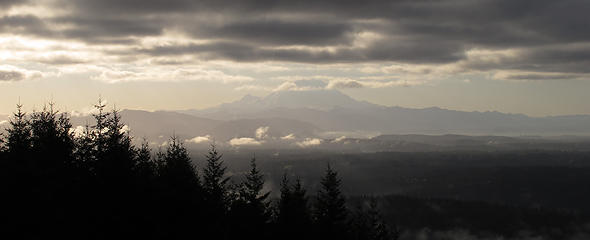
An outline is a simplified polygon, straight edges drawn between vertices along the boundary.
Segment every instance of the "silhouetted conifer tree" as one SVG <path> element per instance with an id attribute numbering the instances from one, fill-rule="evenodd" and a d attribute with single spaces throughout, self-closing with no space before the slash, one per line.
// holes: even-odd
<path id="1" fill-rule="evenodd" d="M 158 197 L 159 190 L 157 186 L 158 181 L 157 177 L 156 164 L 152 156 L 147 140 L 144 140 L 140 146 L 136 151 L 134 172 L 135 174 L 133 192 L 134 206 L 132 214 L 136 216 L 143 216 L 140 218 L 136 218 L 137 234 L 133 237 L 140 238 L 145 238 L 149 239 L 157 236 L 158 230 L 157 223 L 163 218 L 158 214 L 160 209 L 157 204 L 160 200 Z"/>
<path id="2" fill-rule="evenodd" d="M 32 113 L 30 118 L 31 138 L 31 169 L 28 170 L 34 175 L 32 179 L 34 182 L 31 189 L 36 195 L 37 203 L 30 207 L 35 208 L 38 216 L 33 222 L 37 223 L 42 232 L 48 233 L 52 232 L 56 233 L 65 230 L 59 227 L 65 225 L 70 217 L 66 210 L 71 192 L 74 166 L 74 158 L 73 153 L 74 145 L 72 132 L 70 132 L 71 126 L 69 119 L 65 114 L 59 114 L 53 108 L 53 103 L 49 103 L 49 108 L 45 107 L 42 111 Z"/>
<path id="3" fill-rule="evenodd" d="M 296 182 L 291 186 L 285 172 L 281 184 L 281 193 L 279 201 L 277 221 L 279 236 L 285 239 L 302 239 L 309 238 L 310 229 L 312 225 L 309 212 L 308 199 L 306 195 L 306 191 L 303 187 L 299 178 L 297 178 Z"/>
<path id="4" fill-rule="evenodd" d="M 136 162 L 135 171 L 138 178 L 138 181 L 142 182 L 146 181 L 151 183 L 154 179 L 156 175 L 156 164 L 152 157 L 151 149 L 149 147 L 147 140 L 144 140 L 139 148 L 136 153 L 136 157 L 135 164 Z"/>
<path id="5" fill-rule="evenodd" d="M 23 159 L 29 152 L 31 148 L 31 136 L 30 121 L 26 118 L 26 113 L 22 111 L 22 105 L 18 104 L 17 107 L 17 111 L 13 115 L 13 117 L 10 121 L 10 126 L 7 130 L 7 140 L 5 144 L 9 155 L 12 159 L 18 158 Z"/>
<path id="6" fill-rule="evenodd" d="M 22 104 L 17 104 L 17 110 L 10 120 L 10 124 L 6 131 L 7 134 L 5 142 L 5 155 L 6 159 L 2 159 L 3 169 L 0 170 L 3 174 L 1 185 L 4 192 L 2 199 L 6 207 L 3 213 L 7 223 L 6 228 L 9 232 L 18 234 L 27 230 L 27 224 L 31 217 L 35 217 L 33 209 L 27 208 L 28 205 L 32 205 L 34 201 L 34 196 L 31 191 L 34 182 L 34 175 L 31 170 L 31 135 L 30 122 L 22 108 Z"/>
<path id="7" fill-rule="evenodd" d="M 286 214 L 288 209 L 286 208 L 289 206 L 291 195 L 291 188 L 288 177 L 287 176 L 287 172 L 284 172 L 283 175 L 281 182 L 280 189 L 280 198 L 278 204 L 278 213 L 277 220 L 279 223 L 283 221 L 285 221 L 289 219 L 287 215 L 283 215 Z"/>
<path id="8" fill-rule="evenodd" d="M 91 126 L 92 130 L 91 132 L 92 136 L 92 142 L 94 149 L 94 154 L 96 158 L 103 158 L 104 152 L 107 147 L 107 140 L 105 136 L 105 133 L 107 129 L 108 119 L 110 114 L 105 111 L 106 105 L 99 97 L 98 103 L 94 105 L 97 112 L 92 114 L 93 118 L 95 119 L 96 123 L 95 125 Z"/>
<path id="9" fill-rule="evenodd" d="M 389 227 L 383 219 L 378 208 L 376 198 L 371 198 L 367 201 L 363 201 L 359 202 L 356 210 L 350 220 L 351 230 L 349 235 L 351 239 L 364 240 L 391 240 L 399 238 L 399 231 L 391 231 Z"/>
<path id="10" fill-rule="evenodd" d="M 113 110 L 108 116 L 109 116 L 104 123 L 101 123 L 103 130 L 98 131 L 99 138 L 98 139 L 100 149 L 99 154 L 102 153 L 102 157 L 96 161 L 97 173 L 103 176 L 106 182 L 115 181 L 119 184 L 125 183 L 130 181 L 133 174 L 133 170 L 136 166 L 135 149 L 131 142 L 131 138 L 124 128 L 125 125 L 121 122 L 121 116 L 117 110 Z M 97 122 L 102 116 L 97 114 L 96 118 Z"/>
<path id="11" fill-rule="evenodd" d="M 376 199 L 372 198 L 369 203 L 369 207 L 367 212 L 369 219 L 369 225 L 371 228 L 370 240 L 393 240 L 399 238 L 398 233 L 396 228 L 392 233 L 389 227 L 385 222 L 378 208 Z"/>
<path id="12" fill-rule="evenodd" d="M 165 234 L 159 237 L 174 238 L 185 238 L 193 235 L 196 231 L 193 229 L 201 225 L 197 218 L 202 217 L 200 210 L 203 201 L 200 198 L 202 194 L 200 179 L 196 170 L 186 149 L 176 137 L 171 137 L 165 153 L 160 155 L 158 167 L 158 177 L 161 187 L 159 191 L 161 196 L 159 201 L 163 207 L 159 217 L 163 220 L 160 225 Z"/>
<path id="13" fill-rule="evenodd" d="M 222 156 L 217 150 L 215 146 L 213 144 L 206 156 L 206 165 L 203 170 L 203 182 L 204 204 L 206 220 L 205 228 L 207 237 L 218 238 L 226 238 L 228 233 L 224 229 L 226 226 L 224 222 L 226 218 L 229 205 L 229 199 L 228 184 L 229 178 L 225 176 L 226 167 L 223 165 Z"/>
<path id="14" fill-rule="evenodd" d="M 49 108 L 45 108 L 40 112 L 34 112 L 31 116 L 30 127 L 31 125 L 31 143 L 35 157 L 35 166 L 45 171 L 55 171 L 64 168 L 73 166 L 73 154 L 74 144 L 72 132 L 70 132 L 71 126 L 69 119 L 64 113 L 58 116 L 58 112 L 54 111 L 52 102 Z"/>
<path id="15" fill-rule="evenodd" d="M 180 141 L 176 137 L 172 137 L 166 150 L 166 152 L 158 168 L 158 175 L 163 184 L 165 184 L 167 188 L 176 188 L 175 190 L 179 192 L 191 192 L 200 191 L 201 186 L 200 179 L 188 153 Z M 142 160 L 141 164 L 149 164 L 149 162 L 143 162 L 146 160 Z M 145 149 L 143 154 L 145 156 Z"/>
<path id="16" fill-rule="evenodd" d="M 264 176 L 257 167 L 255 156 L 251 160 L 251 169 L 246 175 L 246 179 L 239 187 L 239 192 L 238 199 L 234 200 L 232 204 L 230 217 L 232 224 L 231 228 L 234 235 L 229 237 L 231 238 L 239 237 L 254 238 L 254 237 L 263 238 L 268 237 L 269 233 L 266 228 L 270 218 L 269 204 L 267 200 L 270 192 L 263 192 L 264 182 Z"/>
<path id="17" fill-rule="evenodd" d="M 95 154 L 93 133 L 91 127 L 87 124 L 84 128 L 84 132 L 74 138 L 74 142 L 75 146 L 74 155 L 76 160 L 76 164 L 79 169 L 83 169 L 90 172 L 93 168 L 93 164 L 95 160 Z"/>
<path id="18" fill-rule="evenodd" d="M 265 183 L 264 176 L 257 167 L 256 163 L 256 159 L 255 157 L 251 159 L 251 168 L 246 177 L 246 181 L 243 183 L 240 195 L 245 201 L 248 204 L 257 210 L 257 212 L 263 215 L 267 215 L 266 208 L 268 204 L 266 201 L 270 193 L 270 192 L 263 193 L 262 191 Z"/>
<path id="19" fill-rule="evenodd" d="M 104 111 L 106 104 L 100 100 L 95 106 L 97 111 L 93 114 L 96 124 L 91 127 L 91 149 L 93 153 L 92 161 L 89 165 L 93 174 L 92 185 L 93 191 L 88 192 L 90 201 L 97 206 L 91 214 L 96 214 L 95 223 L 89 223 L 97 227 L 102 235 L 98 237 L 105 237 L 113 235 L 131 236 L 134 229 L 138 227 L 137 223 L 142 216 L 132 215 L 135 210 L 136 195 L 134 195 L 134 187 L 136 151 L 129 135 L 125 130 L 119 113 L 116 109 L 109 113 Z"/>
<path id="20" fill-rule="evenodd" d="M 228 186 L 227 185 L 229 178 L 224 176 L 225 175 L 226 167 L 223 165 L 222 156 L 217 150 L 213 144 L 206 157 L 206 166 L 203 171 L 203 185 L 206 195 L 207 201 L 217 203 L 221 209 L 225 210 L 226 199 Z"/>
<path id="21" fill-rule="evenodd" d="M 336 172 L 328 165 L 325 175 L 321 181 L 321 187 L 318 193 L 314 210 L 314 216 L 318 229 L 320 239 L 342 239 L 346 236 L 347 228 L 346 224 L 347 216 L 347 209 L 345 205 L 346 201 L 340 190 L 341 181 L 338 177 Z"/>

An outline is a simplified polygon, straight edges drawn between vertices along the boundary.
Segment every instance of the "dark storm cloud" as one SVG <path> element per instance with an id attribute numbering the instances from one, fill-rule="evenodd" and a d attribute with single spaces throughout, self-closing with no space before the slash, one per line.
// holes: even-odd
<path id="1" fill-rule="evenodd" d="M 27 34 L 39 37 L 76 39 L 91 44 L 126 44 L 131 46 L 120 54 L 150 56 L 191 55 L 205 59 L 225 59 L 235 61 L 275 61 L 321 63 L 391 61 L 395 62 L 440 64 L 457 62 L 466 59 L 466 52 L 473 49 L 499 50 L 518 49 L 519 54 L 511 58 L 462 64 L 467 68 L 476 70 L 517 69 L 534 71 L 587 72 L 584 66 L 590 59 L 586 45 L 590 44 L 590 30 L 587 15 L 590 10 L 590 1 L 580 0 L 551 1 L 547 0 L 458 0 L 436 1 L 396 0 L 320 0 L 316 1 L 268 0 L 204 0 L 200 1 L 184 0 L 71 0 L 56 0 L 52 6 L 66 9 L 69 15 L 52 18 L 37 19 L 32 16 L 20 16 L 4 17 L 0 23 L 0 32 Z M 169 29 L 199 40 L 209 40 L 206 44 L 169 43 L 163 46 L 147 47 L 139 45 L 137 38 L 161 35 Z M 359 44 L 359 36 L 369 32 L 378 36 L 374 39 L 365 39 Z M 57 30 L 50 28 L 50 24 L 62 24 L 70 27 Z M 0 4 L 13 5 L 20 1 L 2 1 Z"/>
<path id="2" fill-rule="evenodd" d="M 255 50 L 254 46 L 244 44 L 228 42 L 219 41 L 214 43 L 204 44 L 191 44 L 183 45 L 161 46 L 151 48 L 143 49 L 139 49 L 135 51 L 119 52 L 117 54 L 130 54 L 141 53 L 156 56 L 185 55 L 188 54 L 190 55 L 195 54 L 217 54 L 220 56 L 228 56 L 232 55 L 236 56 L 253 54 Z"/>
<path id="3" fill-rule="evenodd" d="M 525 48 L 515 53 L 514 56 L 507 57 L 505 56 L 493 57 L 486 61 L 475 60 L 466 62 L 462 65 L 464 69 L 469 69 L 481 71 L 488 71 L 500 69 L 511 70 L 517 70 L 539 72 L 579 73 L 590 73 L 590 68 L 587 67 L 590 65 L 590 44 L 586 43 L 580 44 L 568 44 L 562 45 L 540 46 Z"/>
<path id="4" fill-rule="evenodd" d="M 75 58 L 70 56 L 64 55 L 56 55 L 58 56 L 53 56 L 45 57 L 38 59 L 37 60 L 37 61 L 45 64 L 54 65 L 62 65 L 79 64 L 85 63 L 89 62 L 85 60 L 80 58 Z"/>
<path id="5" fill-rule="evenodd" d="M 344 0 L 346 1 L 331 0 L 325 1 L 321 0 L 310 2 L 283 0 L 207 0 L 194 1 L 190 0 L 170 0 L 166 1 L 154 0 L 104 0 L 100 1 L 88 0 L 70 0 L 66 2 L 72 3 L 75 9 L 89 13 L 105 12 L 117 14 L 121 13 L 134 14 L 164 14 L 190 12 L 218 12 L 247 14 L 252 13 L 256 14 L 274 12 L 324 12 L 325 14 L 358 13 L 370 13 L 384 7 L 389 8 L 391 4 L 387 1 L 380 0 L 358 1 Z"/>
<path id="6" fill-rule="evenodd" d="M 33 15 L 15 15 L 0 17 L 0 32 L 9 33 L 15 33 L 44 38 L 71 39 L 76 39 L 91 43 L 131 44 L 135 42 L 129 37 L 156 36 L 162 33 L 163 27 L 155 21 L 144 20 L 142 24 L 138 24 L 137 19 L 115 18 L 97 18 L 65 17 L 46 19 L 42 19 Z M 51 24 L 65 24 L 70 26 L 63 29 L 57 30 L 52 27 Z"/>
<path id="7" fill-rule="evenodd" d="M 221 59 L 247 62 L 272 60 L 277 61 L 287 61 L 313 63 L 355 62 L 372 61 L 398 61 L 418 63 L 437 63 L 452 62 L 460 59 L 464 57 L 461 45 L 454 43 L 442 43 L 438 42 L 432 43 L 421 42 L 413 39 L 405 40 L 386 40 L 378 42 L 370 47 L 356 49 L 344 48 L 335 50 L 286 48 L 269 48 L 266 46 L 261 47 L 257 45 L 232 42 L 221 42 L 202 44 L 163 46 L 137 50 L 137 52 L 128 52 L 127 54 L 141 53 L 153 56 L 197 55 L 209 59 Z"/>
<path id="8" fill-rule="evenodd" d="M 579 46 L 575 45 L 567 46 L 550 46 L 539 48 L 534 48 L 530 50 L 523 54 L 523 57 L 535 62 L 536 63 L 548 63 L 555 62 L 566 63 L 586 61 L 590 61 L 590 44 L 585 44 Z"/>
<path id="9" fill-rule="evenodd" d="M 192 34 L 197 37 L 202 37 L 206 38 L 210 36 L 227 39 L 241 40 L 270 45 L 322 45 L 341 44 L 348 43 L 351 39 L 352 26 L 343 22 L 335 23 L 305 22 L 287 22 L 279 20 L 259 20 L 255 21 L 237 22 L 217 27 L 205 25 L 198 25 L 192 30 Z"/>
<path id="10" fill-rule="evenodd" d="M 74 17 L 62 18 L 54 19 L 54 22 L 59 23 L 75 23 L 74 27 L 60 31 L 60 35 L 65 38 L 78 39 L 91 43 L 103 43 L 126 44 L 133 43 L 133 40 L 129 39 L 131 37 L 156 36 L 162 33 L 163 27 L 157 20 L 141 18 L 143 19 L 115 18 L 96 18 Z"/>
<path id="11" fill-rule="evenodd" d="M 0 82 L 5 81 L 19 81 L 24 79 L 25 78 L 25 74 L 21 72 L 14 70 L 0 70 Z"/>
<path id="12" fill-rule="evenodd" d="M 590 33 L 585 15 L 590 11 L 590 2 L 581 0 L 547 1 L 542 0 L 516 1 L 504 0 L 402 1 L 381 0 L 353 1 L 322 0 L 310 2 L 290 1 L 261 1 L 247 0 L 237 1 L 209 0 L 205 1 L 173 0 L 166 1 L 154 0 L 73 0 L 55 4 L 61 7 L 66 6 L 73 11 L 72 17 L 68 19 L 73 24 L 80 24 L 86 27 L 97 27 L 98 31 L 109 30 L 104 24 L 112 26 L 111 32 L 102 32 L 120 35 L 120 30 L 129 29 L 129 34 L 140 32 L 158 33 L 162 28 L 180 25 L 187 26 L 185 30 L 189 32 L 208 34 L 210 38 L 242 38 L 258 40 L 275 39 L 277 43 L 289 44 L 293 42 L 301 42 L 312 45 L 316 45 L 326 41 L 331 42 L 340 38 L 355 25 L 353 20 L 374 19 L 381 19 L 389 21 L 379 31 L 388 34 L 411 36 L 418 38 L 438 38 L 461 41 L 465 44 L 500 45 L 520 44 L 588 40 Z M 272 18 L 285 14 L 306 16 L 312 14 L 332 18 L 332 24 L 314 23 L 313 18 L 306 23 L 283 20 Z M 229 22 L 217 28 L 209 26 L 210 22 L 200 22 L 190 18 L 202 14 L 220 14 Z M 272 16 L 259 21 L 256 16 Z M 127 27 L 131 23 L 135 27 L 117 28 L 120 24 Z M 152 16 L 158 16 L 161 18 L 148 18 Z M 317 38 L 308 35 L 320 35 Z M 111 21 L 114 16 L 117 20 Z"/>
<path id="13" fill-rule="evenodd" d="M 13 6 L 18 5 L 24 4 L 28 2 L 28 0 L 0 0 L 0 7 L 6 8 L 9 7 Z"/>
<path id="14" fill-rule="evenodd" d="M 464 46 L 456 41 L 447 41 L 443 39 L 417 38 L 415 36 L 402 39 L 395 39 L 389 38 L 376 42 L 367 49 L 363 49 L 362 53 L 365 59 L 370 60 L 395 61 L 399 61 L 415 63 L 444 63 L 453 62 L 464 58 Z"/>
<path id="15" fill-rule="evenodd" d="M 27 34 L 46 37 L 52 37 L 53 33 L 49 28 L 43 20 L 35 16 L 31 15 L 17 15 L 15 16 L 6 16 L 0 17 L 0 33 L 12 33 Z"/>
<path id="16" fill-rule="evenodd" d="M 229 42 L 220 42 L 219 43 L 170 46 L 164 46 L 138 50 L 138 52 L 128 52 L 127 54 L 143 53 L 152 56 L 196 55 L 205 59 L 221 59 L 245 62 L 268 61 L 285 61 L 309 63 L 357 62 L 367 58 L 361 55 L 362 52 L 350 50 L 331 51 L 325 50 L 291 49 L 277 49 L 259 48 L 258 46 Z"/>

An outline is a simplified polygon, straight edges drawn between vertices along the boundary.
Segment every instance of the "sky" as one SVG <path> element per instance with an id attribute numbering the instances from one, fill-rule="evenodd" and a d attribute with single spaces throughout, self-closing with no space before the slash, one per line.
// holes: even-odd
<path id="1" fill-rule="evenodd" d="M 573 114 L 590 114 L 590 26 L 587 15 L 590 10 L 590 1 L 578 0 L 549 1 L 545 0 L 452 0 L 448 1 L 382 0 L 353 1 L 343 0 L 294 1 L 290 0 L 193 1 L 188 0 L 0 0 L 0 114 L 11 113 L 19 101 L 29 110 L 40 108 L 50 100 L 66 111 L 80 110 L 92 105 L 100 96 L 118 107 L 147 110 L 204 108 L 238 99 L 247 94 L 262 96 L 279 91 L 302 91 L 322 89 L 337 89 L 356 99 L 383 105 L 421 108 L 434 106 L 464 111 L 497 111 L 541 116 Z"/>

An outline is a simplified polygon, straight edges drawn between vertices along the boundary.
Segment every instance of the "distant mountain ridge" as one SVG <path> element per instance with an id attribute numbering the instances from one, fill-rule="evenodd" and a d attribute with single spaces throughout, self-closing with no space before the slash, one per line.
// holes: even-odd
<path id="1" fill-rule="evenodd" d="M 128 125 L 132 135 L 138 140 L 144 138 L 155 146 L 163 145 L 172 135 L 184 140 L 189 144 L 199 144 L 205 147 L 212 142 L 220 143 L 230 147 L 293 148 L 310 148 L 343 150 L 352 149 L 366 151 L 448 149 L 462 148 L 467 149 L 485 148 L 490 149 L 510 149 L 514 146 L 534 148 L 538 146 L 549 147 L 557 141 L 565 140 L 570 141 L 573 136 L 590 136 L 590 115 L 553 116 L 549 117 L 531 117 L 521 114 L 509 114 L 497 112 L 470 112 L 442 109 L 437 107 L 418 109 L 398 107 L 388 107 L 356 100 L 340 92 L 319 90 L 315 91 L 299 91 L 275 92 L 265 97 L 245 96 L 239 100 L 203 110 L 163 111 L 121 110 L 121 115 L 124 123 Z M 76 131 L 82 131 L 85 124 L 93 124 L 92 116 L 75 116 L 70 117 Z M 569 135 L 551 142 L 537 141 L 542 138 L 524 136 L 548 136 L 561 136 Z M 0 118 L 1 130 L 9 126 L 7 121 Z M 569 149 L 576 149 L 575 145 L 567 145 Z M 587 142 L 587 138 L 575 140 Z"/>
<path id="2" fill-rule="evenodd" d="M 178 111 L 179 112 L 192 115 L 207 117 L 220 120 L 232 120 L 242 118 L 242 116 L 247 116 L 251 119 L 250 114 L 271 109 L 304 109 L 321 111 L 325 111 L 344 106 L 351 109 L 374 108 L 382 108 L 382 106 L 366 102 L 358 101 L 336 90 L 312 90 L 308 91 L 288 91 L 274 92 L 264 97 L 259 97 L 248 94 L 236 101 L 228 103 L 223 103 L 215 107 L 206 109 L 198 110 L 191 109 Z M 278 115 L 273 115 L 273 117 L 278 117 Z"/>
<path id="3" fill-rule="evenodd" d="M 138 142 L 145 138 L 155 150 L 174 136 L 184 141 L 192 148 L 207 148 L 209 143 L 215 143 L 224 148 L 309 149 L 343 152 L 420 151 L 488 150 L 533 150 L 537 149 L 558 150 L 590 150 L 590 135 L 584 136 L 584 128 L 589 129 L 590 117 L 585 115 L 534 118 L 519 114 L 507 114 L 496 112 L 467 112 L 448 110 L 438 108 L 412 109 L 397 107 L 387 107 L 361 102 L 350 107 L 318 103 L 312 108 L 298 106 L 296 102 L 288 107 L 280 104 L 281 96 L 273 104 L 263 105 L 272 107 L 244 108 L 237 110 L 244 110 L 236 114 L 230 110 L 237 106 L 263 104 L 266 99 L 248 96 L 237 104 L 229 103 L 219 107 L 209 109 L 201 116 L 169 111 L 160 111 L 124 110 L 120 111 L 124 124 L 128 125 L 132 135 Z M 75 131 L 82 131 L 85 125 L 94 125 L 93 116 L 72 116 L 71 121 Z M 224 118 L 224 114 L 232 114 L 238 118 Z M 558 137 L 543 137 L 541 133 L 548 133 Z M 363 131 L 372 131 L 371 134 L 362 135 Z M 430 133 L 419 128 L 429 127 Z M 5 121 L 1 130 L 9 126 Z M 507 134 L 500 131 L 512 131 Z"/>
<path id="4" fill-rule="evenodd" d="M 180 112 L 196 116 L 219 120 L 227 119 L 274 118 L 278 117 L 296 120 L 313 124 L 327 131 L 367 131 L 378 132 L 382 134 L 472 134 L 511 135 L 551 135 L 574 134 L 590 134 L 590 115 L 553 116 L 549 117 L 532 117 L 521 114 L 511 114 L 496 112 L 469 112 L 443 109 L 436 107 L 417 109 L 398 107 L 388 107 L 356 100 L 336 90 L 314 90 L 312 91 L 286 91 L 274 92 L 265 97 L 258 97 L 247 95 L 239 100 L 203 110 L 186 110 Z"/>

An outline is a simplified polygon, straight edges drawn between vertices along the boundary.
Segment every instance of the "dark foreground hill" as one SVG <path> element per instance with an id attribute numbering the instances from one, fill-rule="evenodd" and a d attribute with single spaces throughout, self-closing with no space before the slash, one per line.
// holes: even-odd
<path id="1" fill-rule="evenodd" d="M 26 115 L 18 109 L 8 129 L 0 139 L 0 186 L 5 196 L 0 201 L 4 219 L 9 221 L 0 230 L 9 234 L 21 234 L 26 240 L 58 236 L 76 238 L 87 235 L 94 239 L 129 238 L 161 239 L 197 237 L 216 239 L 256 238 L 261 239 L 397 239 L 404 236 L 432 239 L 447 239 L 483 237 L 500 238 L 508 237 L 553 239 L 584 238 L 585 224 L 588 213 L 590 154 L 584 151 L 458 151 L 338 153 L 320 150 L 269 149 L 263 150 L 229 148 L 223 158 L 217 148 L 212 147 L 206 152 L 193 151 L 194 161 L 182 141 L 174 137 L 154 155 L 148 144 L 134 145 L 120 114 L 106 111 L 101 104 L 94 124 L 77 133 L 73 131 L 67 115 L 59 114 L 50 109 Z M 389 212 L 381 213 L 375 204 L 347 207 L 345 196 L 393 194 L 415 197 L 387 198 L 381 202 L 396 205 L 386 207 Z M 440 137 L 405 136 L 409 139 L 437 144 Z M 461 142 L 466 140 L 478 142 L 480 137 L 441 136 Z M 483 137 L 484 141 L 507 141 L 511 138 Z M 383 141 L 398 141 L 397 136 L 383 136 Z M 255 132 L 263 141 L 266 129 Z M 432 197 L 456 200 L 424 200 Z M 393 220 L 387 226 L 384 215 Z"/>

